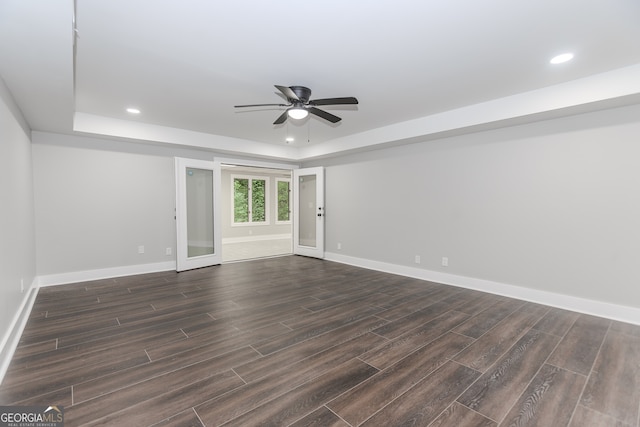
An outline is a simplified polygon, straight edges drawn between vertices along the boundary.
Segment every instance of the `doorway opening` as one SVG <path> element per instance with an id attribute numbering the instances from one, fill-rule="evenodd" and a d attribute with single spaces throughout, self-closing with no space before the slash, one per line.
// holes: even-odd
<path id="1" fill-rule="evenodd" d="M 229 164 L 221 164 L 221 215 L 222 263 L 234 262 L 260 258 L 291 255 L 293 251 L 292 175 L 291 170 Z"/>

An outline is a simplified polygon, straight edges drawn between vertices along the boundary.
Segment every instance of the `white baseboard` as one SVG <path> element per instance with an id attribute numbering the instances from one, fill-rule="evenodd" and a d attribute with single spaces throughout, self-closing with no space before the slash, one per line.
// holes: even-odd
<path id="1" fill-rule="evenodd" d="M 34 282 L 27 293 L 25 294 L 21 304 L 3 338 L 0 347 L 0 384 L 1 384 L 20 340 L 21 336 L 30 314 L 38 292 L 38 288 L 35 284 L 35 278 Z"/>
<path id="2" fill-rule="evenodd" d="M 72 272 L 38 276 L 37 279 L 37 287 L 43 287 L 71 283 L 104 279 L 131 275 L 151 273 L 172 270 L 176 270 L 176 261 L 170 261 L 155 263 L 116 267 L 101 269 Z"/>
<path id="3" fill-rule="evenodd" d="M 256 235 L 236 237 L 230 237 L 222 239 L 222 244 L 241 243 L 251 242 L 256 241 L 279 240 L 289 239 L 293 238 L 291 234 L 278 234 L 276 235 Z"/>
<path id="4" fill-rule="evenodd" d="M 568 310 L 611 319 L 633 324 L 640 325 L 640 308 L 625 306 L 545 291 L 486 280 L 423 269 L 347 256 L 335 253 L 325 252 L 325 259 L 331 261 L 394 274 L 480 291 L 542 304 Z"/>

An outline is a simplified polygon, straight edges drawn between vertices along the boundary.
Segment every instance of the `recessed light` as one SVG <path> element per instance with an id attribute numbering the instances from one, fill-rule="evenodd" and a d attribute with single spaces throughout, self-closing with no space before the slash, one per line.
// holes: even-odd
<path id="1" fill-rule="evenodd" d="M 294 142 L 295 139 L 292 137 L 287 137 L 285 140 L 288 144 Z"/>
<path id="2" fill-rule="evenodd" d="M 126 111 L 131 114 L 139 114 L 142 112 L 139 109 L 135 108 L 127 108 Z"/>
<path id="3" fill-rule="evenodd" d="M 550 61 L 551 64 L 560 64 L 572 60 L 574 56 L 573 53 L 563 53 L 552 58 Z"/>

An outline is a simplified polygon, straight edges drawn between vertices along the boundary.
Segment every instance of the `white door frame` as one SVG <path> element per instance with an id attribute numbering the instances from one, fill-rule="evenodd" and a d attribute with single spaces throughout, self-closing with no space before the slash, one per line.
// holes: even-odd
<path id="1" fill-rule="evenodd" d="M 293 250 L 294 254 L 324 259 L 324 240 L 325 218 L 324 177 L 324 167 L 313 167 L 293 170 Z M 300 192 L 301 176 L 316 175 L 316 197 L 315 204 L 311 210 L 304 210 L 300 208 Z M 301 215 L 311 215 L 316 226 L 315 233 L 315 246 L 307 246 L 300 243 L 300 235 Z"/>
<path id="2" fill-rule="evenodd" d="M 176 230 L 177 236 L 176 259 L 176 271 L 183 271 L 198 268 L 221 264 L 221 229 L 220 206 L 220 187 L 221 176 L 220 167 L 211 161 L 200 160 L 175 157 L 175 164 L 176 186 Z M 213 184 L 213 254 L 188 257 L 187 211 L 186 176 L 186 168 L 194 168 L 208 170 L 212 170 Z"/>

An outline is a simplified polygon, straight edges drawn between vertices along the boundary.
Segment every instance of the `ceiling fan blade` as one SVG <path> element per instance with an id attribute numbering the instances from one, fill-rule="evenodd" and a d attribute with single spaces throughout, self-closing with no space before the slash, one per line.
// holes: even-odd
<path id="1" fill-rule="evenodd" d="M 286 121 L 288 114 L 288 110 L 287 110 L 279 116 L 273 124 L 276 125 L 284 123 Z"/>
<path id="2" fill-rule="evenodd" d="M 309 101 L 309 104 L 318 106 L 327 105 L 349 105 L 358 104 L 358 100 L 354 97 L 342 97 L 340 98 L 330 98 L 313 100 Z"/>
<path id="3" fill-rule="evenodd" d="M 332 123 L 336 123 L 340 121 L 342 119 L 341 118 L 327 112 L 314 107 L 308 107 L 307 109 L 310 113 L 320 117 Z"/>
<path id="4" fill-rule="evenodd" d="M 274 85 L 278 90 L 284 94 L 287 99 L 295 100 L 300 101 L 299 97 L 295 94 L 291 88 L 285 86 L 275 85 Z"/>
<path id="5" fill-rule="evenodd" d="M 277 106 L 280 107 L 287 107 L 291 105 L 292 104 L 251 104 L 249 105 L 235 105 L 234 108 L 254 107 Z"/>

